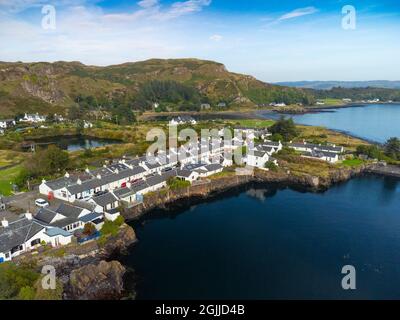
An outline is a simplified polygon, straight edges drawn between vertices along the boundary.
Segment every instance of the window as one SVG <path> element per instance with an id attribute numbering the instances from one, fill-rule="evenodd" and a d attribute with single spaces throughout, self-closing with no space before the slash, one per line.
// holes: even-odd
<path id="1" fill-rule="evenodd" d="M 16 247 L 12 248 L 11 253 L 12 254 L 19 251 L 23 250 L 23 246 L 21 245 L 17 245 L 19 246 L 14 246 Z"/>
<path id="2" fill-rule="evenodd" d="M 39 238 L 37 239 L 36 239 L 32 241 L 31 240 L 31 245 L 32 247 L 40 244 L 41 242 L 40 238 Z"/>

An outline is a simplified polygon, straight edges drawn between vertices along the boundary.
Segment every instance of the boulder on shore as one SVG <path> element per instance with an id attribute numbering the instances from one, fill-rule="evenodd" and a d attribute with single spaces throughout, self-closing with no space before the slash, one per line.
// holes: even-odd
<path id="1" fill-rule="evenodd" d="M 74 270 L 71 273 L 67 291 L 66 292 L 67 299 L 78 300 L 116 300 L 123 297 L 124 287 L 123 277 L 126 271 L 125 267 L 121 265 L 118 261 L 113 261 L 109 262 L 101 261 L 97 264 L 90 264 Z"/>

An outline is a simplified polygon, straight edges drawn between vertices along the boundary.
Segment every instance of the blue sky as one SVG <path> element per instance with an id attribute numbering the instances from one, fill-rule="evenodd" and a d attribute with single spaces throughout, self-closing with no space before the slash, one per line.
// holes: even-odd
<path id="1" fill-rule="evenodd" d="M 373 80 L 377 79 L 400 80 L 400 0 L 359 0 L 355 1 L 331 0 L 318 1 L 258 0 L 247 1 L 235 0 L 145 0 L 138 1 L 62 0 L 58 1 L 28 0 L 0 0 L 0 61 L 81 61 L 86 64 L 105 65 L 156 58 L 178 58 L 191 57 L 218 61 L 225 64 L 230 71 L 250 74 L 267 82 L 305 80 Z M 42 6 L 51 3 L 56 9 L 56 28 L 51 30 L 42 29 Z M 352 5 L 356 10 L 356 28 L 351 30 L 342 29 L 342 7 L 346 5 Z"/>

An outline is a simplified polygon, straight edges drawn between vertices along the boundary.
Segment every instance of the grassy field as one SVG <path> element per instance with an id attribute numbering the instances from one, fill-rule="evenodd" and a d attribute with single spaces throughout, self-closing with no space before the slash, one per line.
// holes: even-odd
<path id="1" fill-rule="evenodd" d="M 327 98 L 322 100 L 325 104 L 327 106 L 333 106 L 344 105 L 344 102 L 340 99 Z"/>
<path id="2" fill-rule="evenodd" d="M 350 167 L 356 167 L 361 165 L 365 163 L 363 160 L 359 159 L 347 159 L 342 162 L 342 165 Z"/>
<path id="3" fill-rule="evenodd" d="M 23 162 L 24 157 L 23 153 L 9 150 L 0 150 L 0 168 L 3 167 L 18 163 L 20 163 L 22 160 Z"/>
<path id="4" fill-rule="evenodd" d="M 17 177 L 21 169 L 21 167 L 20 166 L 16 166 L 11 168 L 3 170 L 0 170 L 0 194 L 2 194 L 6 196 L 11 195 L 12 191 L 12 187 L 11 185 L 16 177 Z"/>
<path id="5" fill-rule="evenodd" d="M 296 126 L 300 129 L 301 133 L 299 137 L 295 140 L 301 141 L 304 140 L 317 142 L 321 143 L 325 143 L 327 142 L 343 146 L 350 150 L 355 150 L 358 145 L 368 145 L 369 143 L 360 139 L 356 138 L 337 132 L 321 127 L 301 126 Z"/>

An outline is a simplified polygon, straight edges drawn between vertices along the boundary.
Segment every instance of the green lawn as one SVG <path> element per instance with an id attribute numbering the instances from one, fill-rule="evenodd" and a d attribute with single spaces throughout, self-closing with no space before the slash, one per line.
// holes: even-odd
<path id="1" fill-rule="evenodd" d="M 322 100 L 325 104 L 326 105 L 343 105 L 344 103 L 341 99 L 325 98 L 327 99 L 322 99 Z"/>
<path id="2" fill-rule="evenodd" d="M 241 123 L 240 124 L 240 126 L 246 127 L 257 128 L 264 127 L 268 127 L 274 124 L 274 121 L 272 120 L 267 120 L 249 119 L 241 119 L 239 120 L 229 120 L 229 122 Z"/>
<path id="3" fill-rule="evenodd" d="M 11 195 L 12 191 L 12 187 L 11 185 L 14 180 L 20 172 L 21 168 L 20 166 L 16 166 L 5 170 L 0 170 L 0 194 L 2 194 L 6 196 Z"/>
<path id="4" fill-rule="evenodd" d="M 353 167 L 361 165 L 365 162 L 364 161 L 359 159 L 347 159 L 342 162 L 342 164 L 346 166 Z"/>

